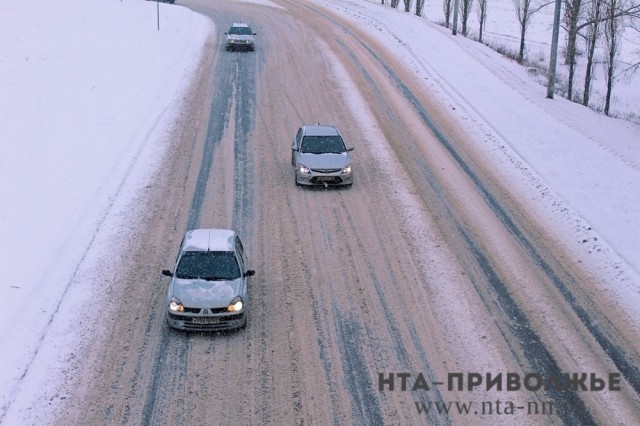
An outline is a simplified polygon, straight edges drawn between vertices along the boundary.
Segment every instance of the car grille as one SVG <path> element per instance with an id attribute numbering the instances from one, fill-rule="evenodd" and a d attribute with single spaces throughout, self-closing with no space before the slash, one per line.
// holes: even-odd
<path id="1" fill-rule="evenodd" d="M 193 330 L 205 330 L 228 329 L 231 325 L 244 318 L 244 313 L 214 317 L 176 315 L 172 313 L 168 313 L 169 319 L 176 321 L 181 321 L 181 328 Z"/>
<path id="2" fill-rule="evenodd" d="M 341 169 L 339 168 L 337 169 L 311 169 L 313 172 L 325 174 L 335 173 L 340 171 Z"/>
<path id="3" fill-rule="evenodd" d="M 222 307 L 224 308 L 205 308 L 208 312 L 208 314 L 214 314 L 227 312 L 227 307 Z M 185 307 L 184 310 L 185 313 L 199 314 L 203 309 L 199 308 L 191 308 Z"/>
<path id="4" fill-rule="evenodd" d="M 318 176 L 311 178 L 309 182 L 312 184 L 339 184 L 343 182 L 342 178 L 338 176 L 327 176 L 329 177 L 321 176 Z"/>
<path id="5" fill-rule="evenodd" d="M 244 313 L 240 313 L 238 314 L 228 315 L 216 317 L 222 322 L 227 321 L 231 321 L 235 320 L 240 319 L 244 316 Z M 176 314 L 172 313 L 168 313 L 169 317 L 176 320 L 191 322 L 194 318 L 199 318 L 197 317 L 189 316 Z"/>

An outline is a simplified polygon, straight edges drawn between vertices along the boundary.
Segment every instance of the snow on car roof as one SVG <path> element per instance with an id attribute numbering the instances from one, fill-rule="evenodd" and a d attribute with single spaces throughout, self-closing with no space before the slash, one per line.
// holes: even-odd
<path id="1" fill-rule="evenodd" d="M 315 125 L 308 125 L 304 126 L 304 131 L 305 135 L 316 136 L 326 136 L 339 135 L 337 130 L 334 126 L 330 125 L 324 125 L 319 124 Z"/>
<path id="2" fill-rule="evenodd" d="M 235 232 L 231 230 L 221 229 L 196 229 L 187 232 L 185 236 L 184 248 L 183 251 L 233 251 L 235 243 Z"/>

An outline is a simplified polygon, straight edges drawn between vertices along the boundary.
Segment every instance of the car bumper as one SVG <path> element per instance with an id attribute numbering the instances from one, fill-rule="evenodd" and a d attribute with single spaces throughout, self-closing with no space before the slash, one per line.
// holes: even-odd
<path id="1" fill-rule="evenodd" d="M 206 317 L 200 316 L 180 315 L 168 312 L 167 315 L 167 322 L 170 327 L 175 329 L 184 330 L 216 331 L 237 329 L 243 327 L 246 323 L 246 317 L 244 312 L 238 314 Z"/>
<path id="2" fill-rule="evenodd" d="M 241 50 L 239 49 L 253 50 L 254 46 L 254 43 L 240 42 L 227 42 L 226 44 L 226 48 L 229 49 L 234 49 Z"/>
<path id="3" fill-rule="evenodd" d="M 334 174 L 315 174 L 317 173 L 306 174 L 296 173 L 296 180 L 299 185 L 312 186 L 337 185 L 335 186 L 350 185 L 353 183 L 353 173 L 347 174 L 342 174 L 338 173 Z"/>

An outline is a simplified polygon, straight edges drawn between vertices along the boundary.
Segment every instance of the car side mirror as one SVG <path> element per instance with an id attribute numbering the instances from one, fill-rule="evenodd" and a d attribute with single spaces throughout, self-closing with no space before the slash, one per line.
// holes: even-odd
<path id="1" fill-rule="evenodd" d="M 356 148 L 354 147 L 349 147 L 345 150 L 350 151 L 352 151 Z"/>
<path id="2" fill-rule="evenodd" d="M 258 35 L 255 33 L 253 33 L 253 35 Z"/>
<path id="3" fill-rule="evenodd" d="M 169 276 L 169 277 L 173 277 L 173 273 L 171 271 L 167 270 L 162 270 L 162 275 Z"/>
<path id="4" fill-rule="evenodd" d="M 247 270 L 244 274 L 245 277 L 254 276 L 255 274 L 255 270 Z"/>

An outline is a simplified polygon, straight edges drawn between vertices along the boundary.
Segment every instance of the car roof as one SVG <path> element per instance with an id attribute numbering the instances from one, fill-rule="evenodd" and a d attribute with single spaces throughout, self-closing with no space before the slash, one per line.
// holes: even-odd
<path id="1" fill-rule="evenodd" d="M 196 229 L 188 231 L 186 234 L 183 245 L 183 251 L 234 251 L 235 247 L 235 240 L 236 234 L 234 231 L 225 229 Z"/>
<path id="2" fill-rule="evenodd" d="M 307 125 L 303 126 L 303 132 L 305 135 L 316 136 L 334 136 L 339 134 L 335 126 L 331 125 L 324 125 L 318 124 L 316 125 Z"/>
<path id="3" fill-rule="evenodd" d="M 238 23 L 234 23 L 233 22 L 232 27 L 248 27 L 250 26 L 246 23 L 242 23 L 236 22 Z"/>

